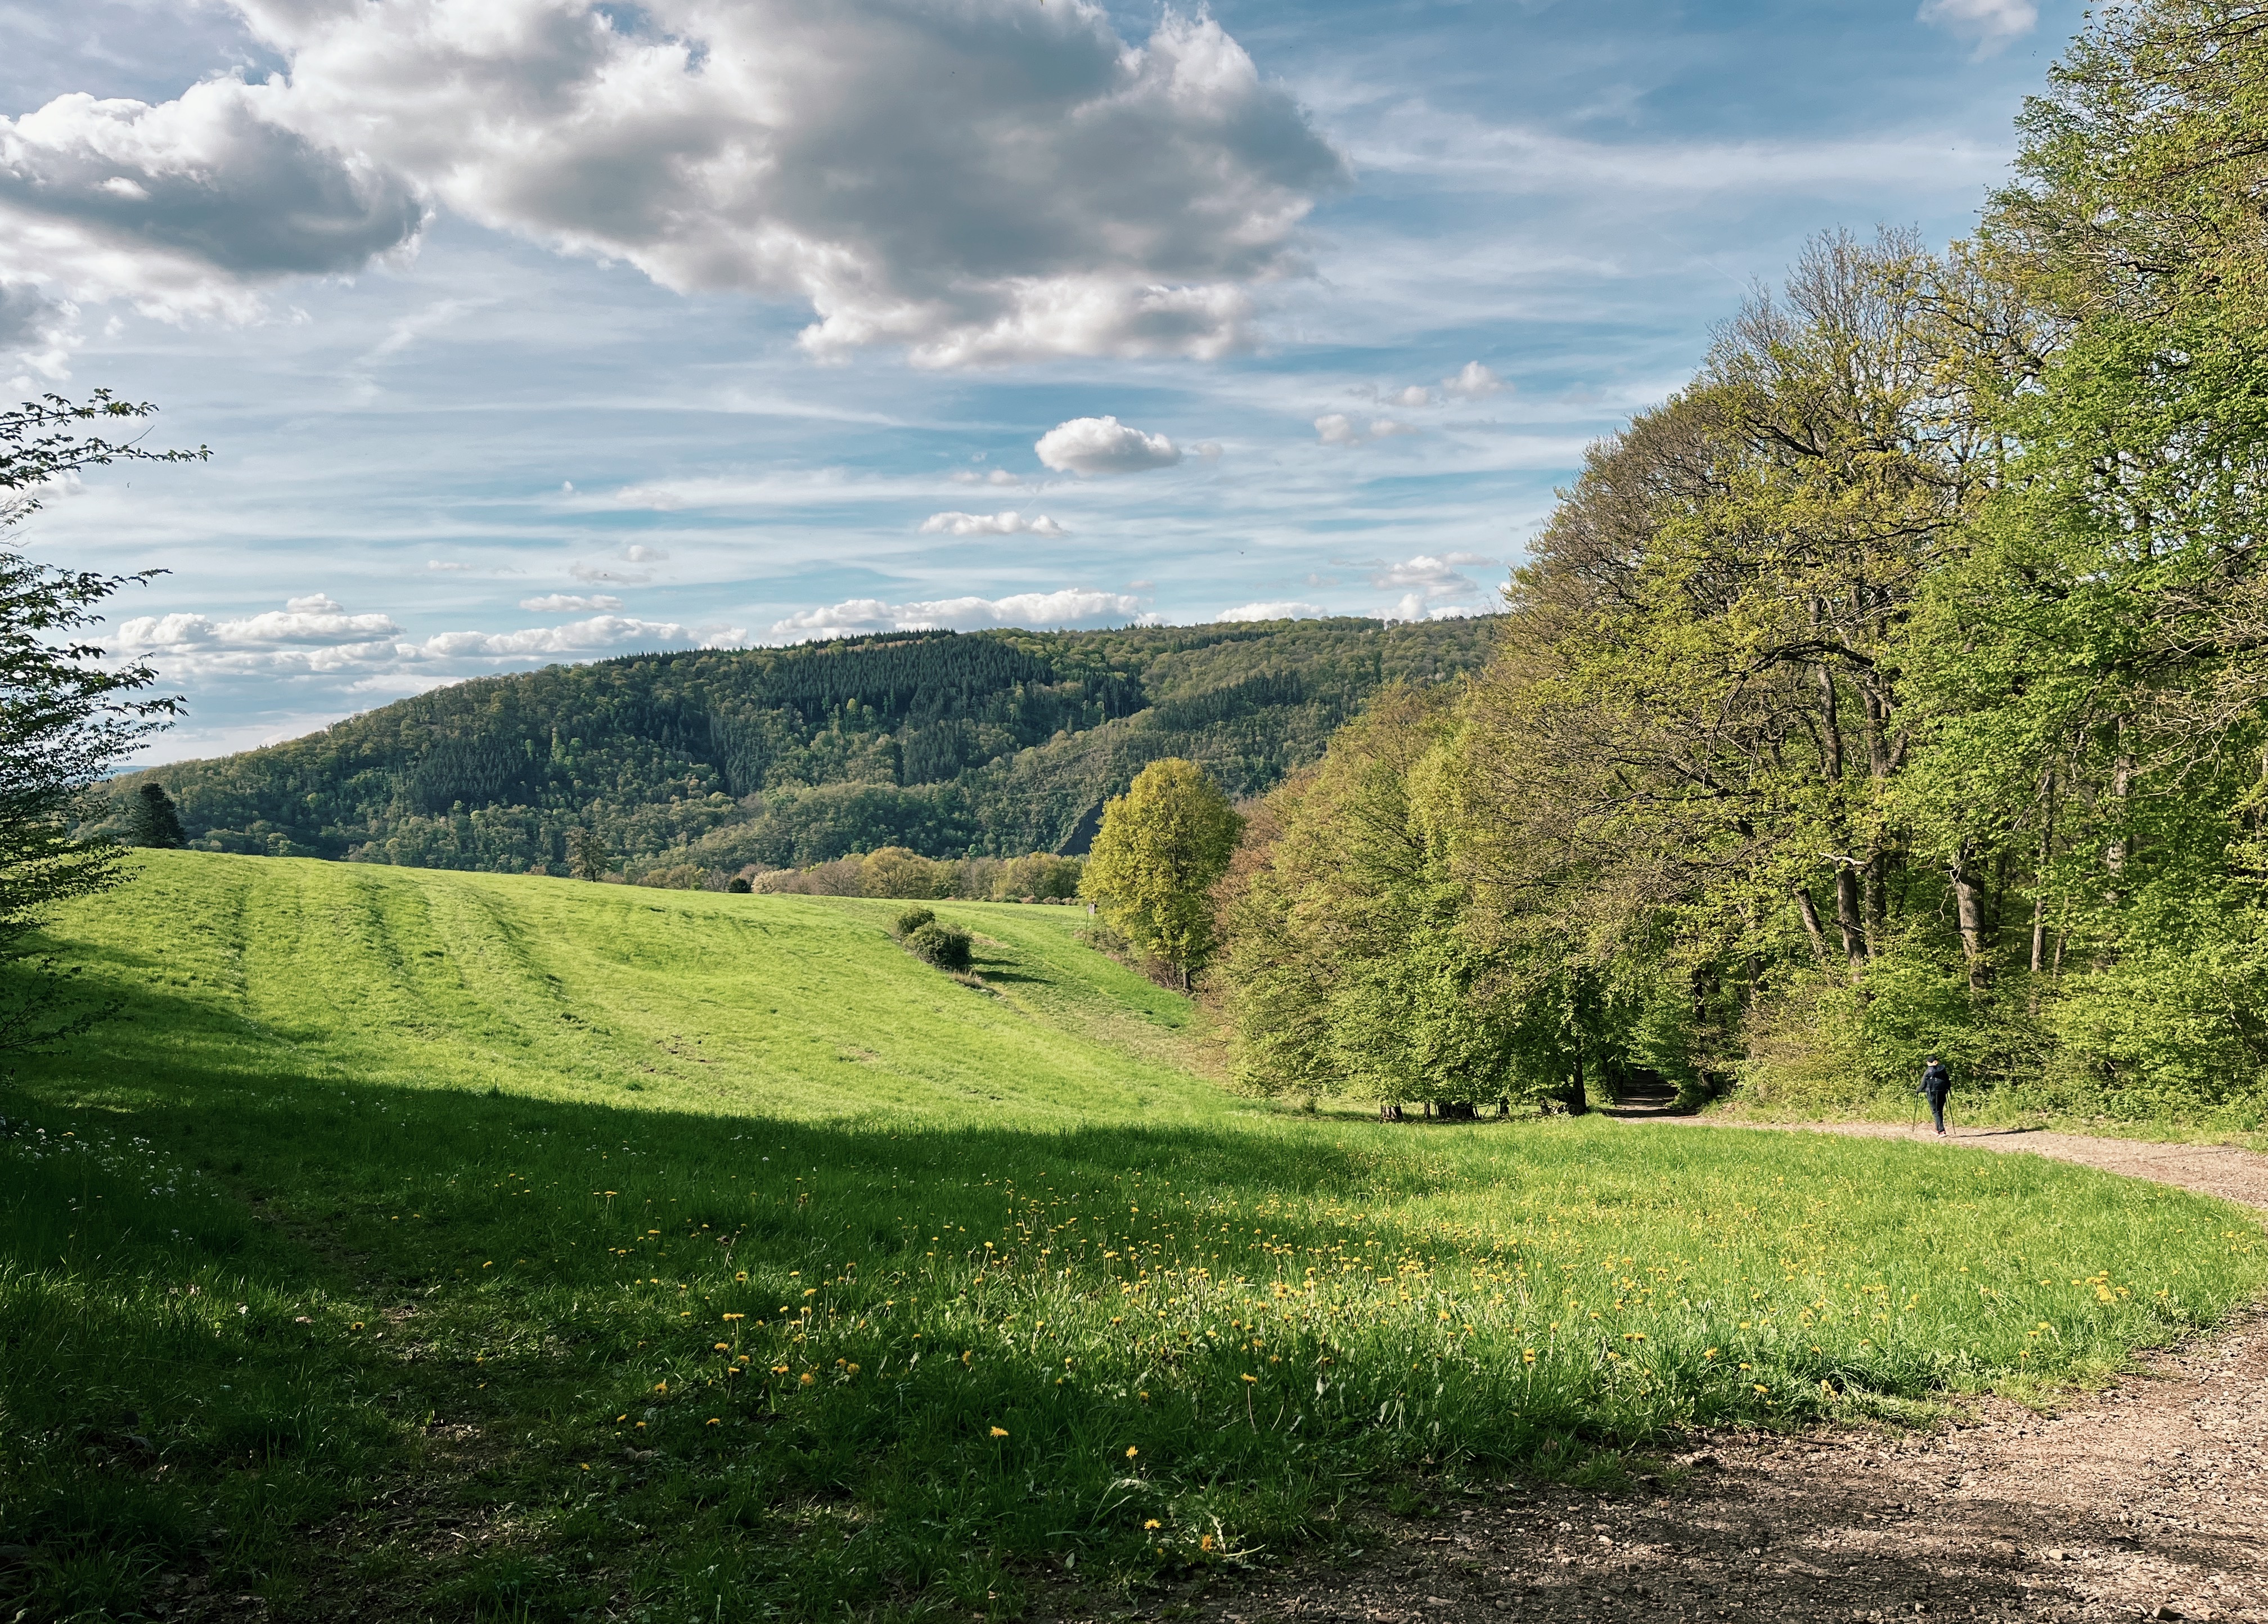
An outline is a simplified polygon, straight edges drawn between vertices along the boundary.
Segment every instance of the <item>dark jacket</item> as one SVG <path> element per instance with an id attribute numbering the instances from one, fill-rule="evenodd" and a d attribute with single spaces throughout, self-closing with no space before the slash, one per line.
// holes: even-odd
<path id="1" fill-rule="evenodd" d="M 1952 1083 L 1949 1069 L 1941 1061 L 1932 1063 L 1924 1069 L 1920 1091 L 1934 1101 L 1942 1102 L 1949 1093 Z"/>

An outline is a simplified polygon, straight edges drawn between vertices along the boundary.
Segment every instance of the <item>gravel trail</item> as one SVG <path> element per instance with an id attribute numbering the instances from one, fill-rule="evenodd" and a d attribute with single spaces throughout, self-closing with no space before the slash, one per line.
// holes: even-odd
<path id="1" fill-rule="evenodd" d="M 1304 1567 L 1143 1612 L 1240 1624 L 1296 1620 L 1380 1624 L 1476 1618 L 1536 1620 L 2002 1619 L 2239 1620 L 2268 1624 L 2268 1312 L 2254 1310 L 2188 1345 L 2144 1357 L 2144 1371 L 2047 1415 L 1998 1399 L 1979 1400 L 1930 1432 L 1823 1428 L 1790 1436 L 1727 1432 L 1693 1438 L 1665 1487 L 1620 1497 L 1557 1488 L 1508 1490 L 1443 1509 L 1433 1517 L 1382 1523 L 1387 1552 L 1357 1569 Z M 2048 1155 L 2268 1207 L 2268 1157 L 2228 1148 L 2145 1144 L 2045 1132 L 1959 1130 L 1964 1148 Z M 1633 1132 L 1736 1125 L 1632 1112 Z M 1848 1124 L 1815 1130 L 1904 1137 L 1904 1127 Z"/>

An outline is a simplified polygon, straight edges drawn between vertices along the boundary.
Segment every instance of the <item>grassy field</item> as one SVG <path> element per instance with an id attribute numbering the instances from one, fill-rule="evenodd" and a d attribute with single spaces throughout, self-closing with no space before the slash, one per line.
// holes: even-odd
<path id="1" fill-rule="evenodd" d="M 932 971 L 891 942 L 885 903 L 650 891 L 556 881 L 160 853 L 129 889 L 75 910 L 54 935 L 126 1009 L 66 1055 L 23 1065 L 0 1104 L 0 1618 L 180 1616 L 254 1594 L 278 1618 L 1013 1617 L 1050 1583 L 1116 1591 L 1338 1537 L 1355 1500 L 1413 1513 L 1467 1485 L 1518 1471 L 1615 1479 L 1625 1457 L 1694 1424 L 1905 1413 L 1949 1391 L 2080 1382 L 2260 1291 L 2268 1266 L 2257 1222 L 2226 1206 L 2036 1159 L 1808 1135 L 1638 1132 L 1605 1120 L 1403 1126 L 1300 1118 L 1228 1097 L 1185 1070 L 1187 1006 L 1077 943 L 1074 910 L 939 904 L 978 934 L 980 990 Z"/>

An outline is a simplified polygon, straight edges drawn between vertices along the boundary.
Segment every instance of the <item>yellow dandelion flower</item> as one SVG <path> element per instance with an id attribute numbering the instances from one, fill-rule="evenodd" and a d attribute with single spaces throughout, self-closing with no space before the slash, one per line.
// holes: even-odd
<path id="1" fill-rule="evenodd" d="M 1161 1527 L 1161 1523 L 1157 1519 L 1152 1518 L 1145 1521 L 1142 1527 L 1146 1531 L 1154 1531 Z"/>
<path id="2" fill-rule="evenodd" d="M 1005 1428 L 995 1425 L 989 1428 L 989 1436 L 994 1438 L 1005 1438 L 1010 1436 Z"/>
<path id="3" fill-rule="evenodd" d="M 1130 1459 L 1135 1458 L 1138 1454 L 1138 1446 L 1129 1446 L 1125 1451 L 1125 1457 Z"/>

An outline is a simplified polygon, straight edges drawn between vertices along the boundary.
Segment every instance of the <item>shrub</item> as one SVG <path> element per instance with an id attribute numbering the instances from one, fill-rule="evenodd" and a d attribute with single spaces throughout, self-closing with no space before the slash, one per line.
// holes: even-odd
<path id="1" fill-rule="evenodd" d="M 926 962 L 946 971 L 966 972 L 972 964 L 972 948 L 970 933 L 961 926 L 940 923 L 932 919 L 906 934 L 903 939 L 906 947 Z"/>
<path id="2" fill-rule="evenodd" d="M 914 932 L 933 921 L 936 917 L 932 909 L 917 906 L 902 911 L 895 919 L 891 926 L 892 934 L 902 941 L 909 937 Z"/>
<path id="3" fill-rule="evenodd" d="M 751 890 L 750 882 L 745 877 L 736 875 L 728 881 L 725 889 L 730 894 L 749 894 Z"/>

